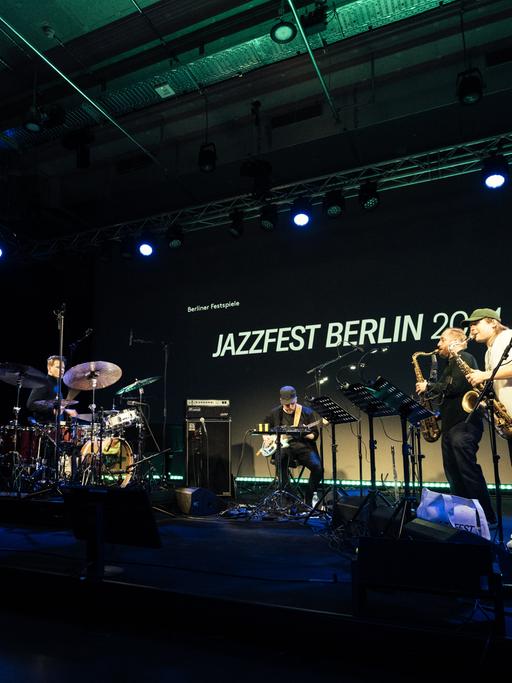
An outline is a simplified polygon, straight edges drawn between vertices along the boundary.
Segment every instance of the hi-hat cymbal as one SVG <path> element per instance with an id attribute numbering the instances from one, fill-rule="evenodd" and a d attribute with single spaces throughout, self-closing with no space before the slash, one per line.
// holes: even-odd
<path id="1" fill-rule="evenodd" d="M 131 384 L 117 391 L 115 395 L 119 395 L 133 391 L 135 391 L 160 379 L 160 376 L 149 377 L 141 380 L 138 380 Z"/>
<path id="2" fill-rule="evenodd" d="M 69 387 L 80 390 L 88 390 L 105 388 L 118 381 L 122 375 L 122 371 L 120 367 L 112 363 L 103 361 L 92 361 L 72 367 L 64 374 L 63 381 Z"/>
<path id="3" fill-rule="evenodd" d="M 39 400 L 35 401 L 33 405 L 41 409 L 45 409 L 50 410 L 59 407 L 59 400 Z M 62 410 L 70 406 L 79 403 L 75 400 L 71 400 L 63 399 L 60 402 L 60 409 Z"/>
<path id="4" fill-rule="evenodd" d="M 22 364 L 10 362 L 2 362 L 0 365 L 0 380 L 11 385 L 17 385 L 20 381 L 20 387 L 30 389 L 43 387 L 47 382 L 47 375 L 40 371 L 30 366 Z"/>

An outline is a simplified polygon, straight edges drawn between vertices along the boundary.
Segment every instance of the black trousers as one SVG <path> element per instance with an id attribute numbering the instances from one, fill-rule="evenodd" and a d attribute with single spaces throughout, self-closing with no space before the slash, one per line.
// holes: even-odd
<path id="1" fill-rule="evenodd" d="M 470 423 L 460 422 L 449 429 L 446 433 L 442 433 L 442 450 L 444 470 L 450 486 L 450 492 L 461 497 L 478 499 L 481 504 L 489 523 L 494 523 L 496 519 L 485 480 L 480 466 L 477 462 L 476 456 L 483 430 L 482 425 L 475 425 Z"/>
<path id="2" fill-rule="evenodd" d="M 281 476 L 284 488 L 287 485 L 289 480 L 288 469 L 292 461 L 296 461 L 300 466 L 304 466 L 311 472 L 305 493 L 305 502 L 310 505 L 314 491 L 317 491 L 323 478 L 323 470 L 318 453 L 305 444 L 298 442 L 292 442 L 289 446 L 281 451 Z"/>

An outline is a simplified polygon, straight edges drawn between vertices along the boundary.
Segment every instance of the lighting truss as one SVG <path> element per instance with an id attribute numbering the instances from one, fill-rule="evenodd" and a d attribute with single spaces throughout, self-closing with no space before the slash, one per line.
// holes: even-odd
<path id="1" fill-rule="evenodd" d="M 378 180 L 379 193 L 408 186 L 445 179 L 481 171 L 482 160 L 498 148 L 501 155 L 512 162 L 512 131 L 500 135 L 402 157 L 370 165 L 363 166 L 272 188 L 270 200 L 279 213 L 288 212 L 293 201 L 300 196 L 306 195 L 311 199 L 313 206 L 322 204 L 325 193 L 334 189 L 343 188 L 345 198 L 357 197 L 361 181 Z M 264 202 L 250 194 L 244 194 L 147 217 L 135 221 L 120 223 L 44 241 L 35 241 L 17 245 L 16 256 L 29 260 L 46 258 L 64 252 L 81 252 L 98 246 L 108 241 L 120 241 L 125 238 L 143 232 L 164 233 L 170 224 L 179 223 L 185 235 L 198 231 L 229 226 L 231 222 L 230 216 L 235 209 L 243 212 L 246 222 L 258 220 Z"/>

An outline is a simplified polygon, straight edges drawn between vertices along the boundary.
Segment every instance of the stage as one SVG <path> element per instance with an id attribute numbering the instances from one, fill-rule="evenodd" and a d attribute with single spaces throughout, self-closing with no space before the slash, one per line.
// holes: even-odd
<path id="1" fill-rule="evenodd" d="M 62 499 L 15 500 L 4 497 L 0 501 L 2 520 L 0 544 L 2 559 L 0 573 L 5 588 L 0 619 L 4 624 L 2 644 L 3 680 L 84 680 L 93 676 L 101 680 L 162 680 L 172 673 L 174 681 L 214 677 L 212 670 L 222 665 L 223 677 L 243 676 L 244 680 L 275 679 L 291 675 L 302 681 L 318 672 L 344 671 L 347 680 L 363 680 L 382 661 L 402 662 L 393 680 L 400 680 L 410 666 L 421 672 L 420 662 L 436 662 L 447 648 L 464 649 L 464 667 L 489 669 L 506 661 L 512 634 L 511 595 L 505 585 L 505 638 L 495 636 L 492 600 L 424 591 L 401 590 L 399 586 L 369 590 L 365 608 L 358 611 L 354 599 L 352 569 L 356 554 L 354 540 L 342 543 L 325 517 L 281 521 L 248 519 L 241 508 L 232 508 L 232 513 L 199 517 L 153 511 L 162 545 L 157 549 L 106 544 L 105 553 L 106 574 L 102 581 L 86 580 L 86 543 L 77 540 L 69 527 Z M 504 526 L 508 538 L 512 525 L 507 499 Z"/>

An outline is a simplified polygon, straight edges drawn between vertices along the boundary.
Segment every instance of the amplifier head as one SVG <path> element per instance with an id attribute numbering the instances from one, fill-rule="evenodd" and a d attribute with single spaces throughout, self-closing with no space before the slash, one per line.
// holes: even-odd
<path id="1" fill-rule="evenodd" d="M 201 417 L 213 419 L 230 419 L 230 401 L 226 399 L 187 399 L 185 413 L 187 419 L 200 419 Z"/>

